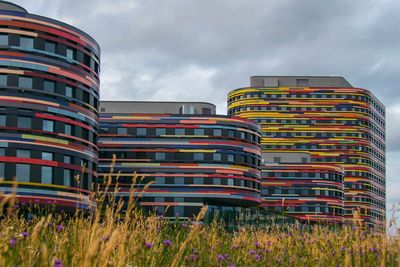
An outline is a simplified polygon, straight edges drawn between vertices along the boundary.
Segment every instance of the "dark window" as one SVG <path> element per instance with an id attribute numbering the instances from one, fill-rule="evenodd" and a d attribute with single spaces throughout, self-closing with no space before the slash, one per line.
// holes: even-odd
<path id="1" fill-rule="evenodd" d="M 210 115 L 211 113 L 211 109 L 209 108 L 202 108 L 202 114 L 206 115 Z"/>
<path id="2" fill-rule="evenodd" d="M 71 171 L 72 170 L 64 169 L 63 174 L 63 185 L 66 186 L 71 186 Z"/>
<path id="3" fill-rule="evenodd" d="M 34 42 L 33 38 L 24 37 L 20 37 L 20 47 L 26 49 L 33 49 L 33 46 Z"/>
<path id="4" fill-rule="evenodd" d="M 17 127 L 20 128 L 31 128 L 31 119 L 30 117 L 26 117 L 18 116 Z"/>
<path id="5" fill-rule="evenodd" d="M 137 136 L 146 136 L 147 132 L 147 129 L 145 128 L 137 128 Z"/>
<path id="6" fill-rule="evenodd" d="M 6 126 L 6 115 L 0 115 L 0 126 Z"/>
<path id="7" fill-rule="evenodd" d="M 31 77 L 29 77 L 19 76 L 19 87 L 24 88 L 32 88 L 33 81 Z"/>
<path id="8" fill-rule="evenodd" d="M 296 80 L 297 86 L 298 87 L 308 87 L 309 85 L 309 79 L 298 79 Z"/>
<path id="9" fill-rule="evenodd" d="M 5 168 L 5 163 L 1 162 L 0 165 L 0 179 L 3 178 L 4 178 Z"/>
<path id="10" fill-rule="evenodd" d="M 194 160 L 204 160 L 204 154 L 202 153 L 194 153 Z"/>
<path id="11" fill-rule="evenodd" d="M 155 152 L 155 160 L 165 160 L 165 153 L 161 153 L 157 152 L 156 154 Z"/>
<path id="12" fill-rule="evenodd" d="M 64 133 L 68 135 L 72 135 L 72 126 L 69 124 L 65 124 L 65 126 Z"/>
<path id="13" fill-rule="evenodd" d="M 54 93 L 55 87 L 55 83 L 52 81 L 45 80 L 44 83 L 44 91 L 50 93 Z"/>
<path id="14" fill-rule="evenodd" d="M 281 161 L 281 157 L 273 157 L 273 162 L 276 163 L 280 163 Z"/>
<path id="15" fill-rule="evenodd" d="M 128 129 L 126 128 L 117 128 L 117 134 L 127 134 L 128 133 Z"/>

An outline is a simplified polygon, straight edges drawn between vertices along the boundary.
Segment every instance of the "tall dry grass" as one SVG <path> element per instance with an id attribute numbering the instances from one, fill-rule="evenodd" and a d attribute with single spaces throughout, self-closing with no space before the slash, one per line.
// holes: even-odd
<path id="1" fill-rule="evenodd" d="M 136 207 L 134 195 L 138 193 L 135 188 L 131 187 L 131 195 L 126 211 L 122 212 L 122 202 L 116 202 L 114 197 L 118 189 L 108 192 L 111 181 L 111 176 L 106 179 L 100 190 L 104 192 L 97 195 L 98 201 L 97 210 L 88 216 L 78 211 L 73 217 L 68 218 L 63 215 L 50 212 L 29 220 L 22 218 L 18 215 L 19 208 L 13 196 L 3 197 L 0 227 L 0 266 L 164 266 L 400 266 L 400 238 L 382 233 L 366 233 L 359 227 L 346 227 L 334 231 L 324 226 L 315 226 L 311 229 L 296 225 L 288 229 L 283 229 L 276 225 L 272 225 L 265 229 L 242 228 L 234 232 L 226 231 L 224 227 L 216 221 L 209 225 L 204 225 L 194 222 L 169 222 L 157 215 L 145 215 Z M 206 210 L 206 206 L 196 218 L 200 221 Z M 8 208 L 2 208 L 7 201 Z"/>

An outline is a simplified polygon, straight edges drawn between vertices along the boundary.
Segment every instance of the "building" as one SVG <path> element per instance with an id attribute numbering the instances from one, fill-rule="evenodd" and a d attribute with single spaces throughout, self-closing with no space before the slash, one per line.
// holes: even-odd
<path id="1" fill-rule="evenodd" d="M 262 180 L 261 184 L 262 192 L 261 199 L 262 203 L 261 206 L 268 210 L 292 216 L 301 222 L 314 223 L 343 223 L 344 188 L 343 179 L 344 171 L 340 166 L 315 164 L 310 163 L 311 155 L 307 153 L 263 153 L 262 156 L 263 161 L 262 166 Z"/>
<path id="2" fill-rule="evenodd" d="M 260 204 L 260 127 L 252 121 L 240 118 L 215 115 L 215 106 L 209 103 L 189 102 L 137 102 L 103 101 L 100 105 L 100 122 L 99 147 L 100 151 L 99 168 L 99 178 L 112 176 L 112 184 L 109 190 L 113 191 L 118 178 L 118 185 L 120 189 L 116 195 L 117 199 L 127 200 L 133 182 L 137 202 L 144 210 L 156 212 L 170 218 L 187 219 L 197 215 L 203 205 L 207 204 L 210 212 L 226 212 L 237 215 Z M 133 181 L 134 173 L 140 178 Z M 145 184 L 152 184 L 144 190 Z"/>
<path id="3" fill-rule="evenodd" d="M 344 180 L 345 199 L 344 204 L 344 217 L 348 223 L 356 218 L 360 219 L 369 227 L 383 228 L 385 219 L 385 108 L 374 95 L 365 89 L 355 88 L 342 77 L 294 76 L 253 76 L 251 82 L 250 87 L 240 88 L 230 92 L 228 98 L 228 114 L 253 120 L 261 125 L 263 137 L 261 146 L 263 152 L 303 152 L 311 154 L 311 164 L 330 165 L 338 165 L 344 168 L 345 173 Z"/>
<path id="4" fill-rule="evenodd" d="M 48 18 L 28 13 L 23 7 L 0 0 L 0 177 L 5 179 L 0 183 L 0 191 L 10 194 L 14 178 L 18 185 L 16 194 L 20 202 L 26 203 L 45 204 L 54 203 L 64 210 L 79 208 L 87 209 L 93 206 L 92 191 L 92 184 L 97 178 L 98 149 L 96 144 L 98 131 L 99 76 L 100 48 L 94 39 L 80 30 L 64 23 Z"/>

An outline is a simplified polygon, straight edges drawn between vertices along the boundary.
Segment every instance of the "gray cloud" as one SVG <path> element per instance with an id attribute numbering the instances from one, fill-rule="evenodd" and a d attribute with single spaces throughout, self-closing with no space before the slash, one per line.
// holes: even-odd
<path id="1" fill-rule="evenodd" d="M 248 85 L 250 75 L 342 75 L 354 86 L 369 89 L 377 95 L 387 107 L 388 141 L 388 183 L 393 188 L 400 188 L 395 162 L 398 158 L 400 149 L 398 119 L 400 115 L 400 93 L 397 88 L 400 83 L 400 36 L 398 26 L 400 22 L 400 2 L 395 0 L 374 1 L 370 0 L 339 1 L 301 0 L 239 0 L 235 1 L 225 0 L 214 1 L 210 0 L 195 1 L 175 0 L 156 1 L 98 0 L 34 0 L 20 0 L 15 2 L 27 8 L 30 12 L 59 19 L 83 29 L 97 39 L 102 48 L 102 78 L 101 95 L 103 99 L 160 100 L 189 100 L 208 101 L 217 104 L 219 113 L 226 113 L 226 95 L 229 90 Z M 399 201 L 399 190 L 389 190 L 389 202 Z"/>

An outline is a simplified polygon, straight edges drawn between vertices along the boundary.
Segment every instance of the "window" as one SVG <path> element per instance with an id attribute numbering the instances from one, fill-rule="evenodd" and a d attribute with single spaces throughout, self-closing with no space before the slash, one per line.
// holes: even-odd
<path id="1" fill-rule="evenodd" d="M 72 135 L 72 126 L 69 124 L 65 124 L 65 126 L 64 133 L 68 135 Z"/>
<path id="2" fill-rule="evenodd" d="M 0 74 L 0 86 L 7 86 L 7 75 L 2 74 L 1 76 Z"/>
<path id="3" fill-rule="evenodd" d="M 216 161 L 220 161 L 221 159 L 221 154 L 219 153 L 214 153 L 213 156 L 213 160 Z"/>
<path id="4" fill-rule="evenodd" d="M 175 177 L 174 183 L 177 185 L 183 185 L 184 183 L 184 177 Z"/>
<path id="5" fill-rule="evenodd" d="M 44 45 L 45 51 L 52 53 L 55 53 L 56 46 L 55 43 L 46 41 Z"/>
<path id="6" fill-rule="evenodd" d="M 67 48 L 66 52 L 67 58 L 72 60 L 73 58 L 74 60 L 74 51 L 72 49 L 68 48 Z"/>
<path id="7" fill-rule="evenodd" d="M 137 128 L 137 135 L 140 136 L 146 136 L 147 132 L 147 129 L 145 128 Z"/>
<path id="8" fill-rule="evenodd" d="M 159 152 L 155 153 L 155 160 L 165 160 L 165 153 L 162 153 Z"/>
<path id="9" fill-rule="evenodd" d="M 0 126 L 6 126 L 6 115 L 0 115 Z"/>
<path id="10" fill-rule="evenodd" d="M 16 155 L 17 157 L 24 158 L 30 158 L 31 156 L 30 150 L 22 150 L 18 149 Z"/>
<path id="11" fill-rule="evenodd" d="M 52 184 L 52 167 L 44 166 L 42 166 L 42 183 L 45 184 Z"/>
<path id="12" fill-rule="evenodd" d="M 155 183 L 158 184 L 165 184 L 165 177 L 155 177 Z"/>
<path id="13" fill-rule="evenodd" d="M 127 128 L 117 128 L 117 134 L 127 134 L 128 133 Z"/>
<path id="14" fill-rule="evenodd" d="M 235 135 L 234 131 L 232 130 L 228 130 L 228 137 L 234 137 Z"/>
<path id="15" fill-rule="evenodd" d="M 194 129 L 194 135 L 204 135 L 204 129 Z"/>
<path id="16" fill-rule="evenodd" d="M 30 165 L 28 164 L 16 164 L 16 181 L 23 182 L 29 182 L 30 178 Z"/>
<path id="17" fill-rule="evenodd" d="M 33 78 L 29 77 L 19 76 L 19 87 L 24 88 L 32 88 L 32 83 L 33 85 L 32 79 Z"/>
<path id="18" fill-rule="evenodd" d="M 213 132 L 214 136 L 221 136 L 222 134 L 222 133 L 221 129 L 214 129 Z"/>
<path id="19" fill-rule="evenodd" d="M 43 160 L 47 160 L 52 161 L 53 159 L 53 153 L 47 152 L 42 152 L 42 158 Z"/>
<path id="20" fill-rule="evenodd" d="M 4 178 L 5 170 L 5 163 L 1 162 L 0 165 L 0 179 Z"/>
<path id="21" fill-rule="evenodd" d="M 5 148 L 0 148 L 0 156 L 5 156 Z"/>
<path id="22" fill-rule="evenodd" d="M 31 118 L 29 117 L 24 117 L 20 116 L 16 119 L 18 120 L 17 123 L 17 127 L 20 128 L 31 128 Z"/>
<path id="23" fill-rule="evenodd" d="M 44 91 L 50 93 L 54 93 L 55 87 L 55 83 L 52 81 L 45 80 L 44 83 Z"/>
<path id="24" fill-rule="evenodd" d="M 204 154 L 202 153 L 194 153 L 194 160 L 204 160 Z"/>
<path id="25" fill-rule="evenodd" d="M 54 122 L 50 120 L 43 120 L 43 126 L 42 130 L 50 132 L 53 132 L 54 128 Z"/>
<path id="26" fill-rule="evenodd" d="M 281 161 L 281 157 L 273 157 L 273 162 L 276 163 L 280 163 Z"/>
<path id="27" fill-rule="evenodd" d="M 202 114 L 206 115 L 210 115 L 211 113 L 211 109 L 209 108 L 202 108 Z"/>
<path id="28" fill-rule="evenodd" d="M 20 47 L 24 49 L 33 49 L 33 45 L 34 41 L 33 38 L 24 37 L 20 37 Z"/>
<path id="29" fill-rule="evenodd" d="M 204 179 L 199 177 L 195 177 L 194 180 L 194 184 L 199 184 L 200 185 L 204 184 Z"/>
<path id="30" fill-rule="evenodd" d="M 233 186 L 234 184 L 234 180 L 229 178 L 230 179 L 227 179 L 228 184 L 229 186 Z"/>
<path id="31" fill-rule="evenodd" d="M 0 45 L 8 46 L 8 35 L 1 34 L 0 37 Z"/>
<path id="32" fill-rule="evenodd" d="M 228 154 L 228 160 L 229 162 L 233 162 L 234 160 L 234 155 L 232 154 Z"/>
<path id="33" fill-rule="evenodd" d="M 71 171 L 72 170 L 64 169 L 63 174 L 63 185 L 66 186 L 71 186 Z"/>
<path id="34" fill-rule="evenodd" d="M 68 86 L 66 86 L 65 89 L 65 95 L 68 97 L 73 97 L 72 94 L 72 87 Z"/>
<path id="35" fill-rule="evenodd" d="M 166 129 L 162 128 L 157 128 L 156 131 L 156 135 L 158 136 L 167 134 L 166 133 Z"/>
<path id="36" fill-rule="evenodd" d="M 176 130 L 175 128 L 175 135 L 185 135 L 185 129 L 181 128 L 177 128 Z"/>
<path id="37" fill-rule="evenodd" d="M 64 163 L 70 164 L 71 162 L 71 156 L 64 156 Z"/>

